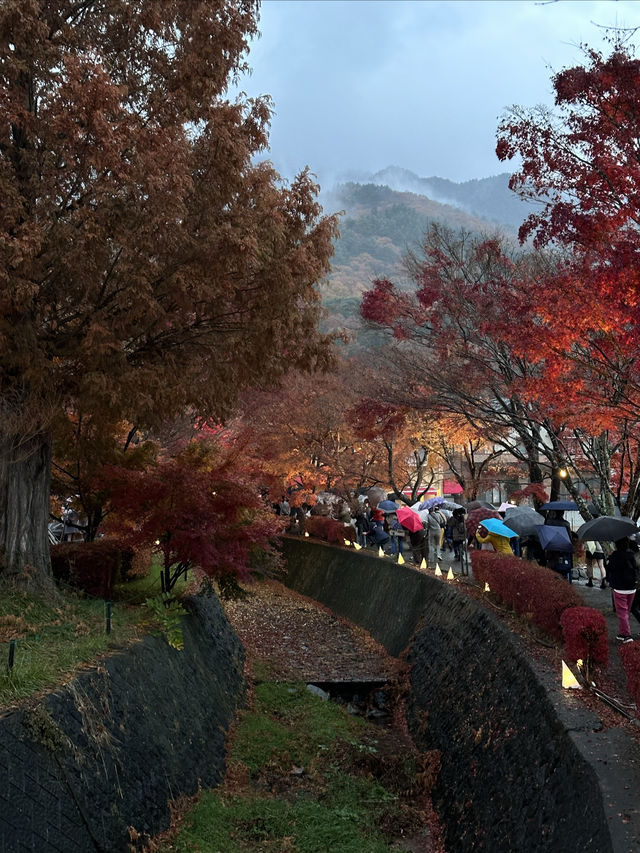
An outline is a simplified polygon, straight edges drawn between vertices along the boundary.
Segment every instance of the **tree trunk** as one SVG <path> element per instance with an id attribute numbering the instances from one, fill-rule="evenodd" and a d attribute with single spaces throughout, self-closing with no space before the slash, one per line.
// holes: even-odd
<path id="1" fill-rule="evenodd" d="M 41 588 L 50 587 L 52 580 L 48 531 L 51 465 L 51 443 L 49 434 L 42 433 L 24 441 L 6 439 L 0 443 L 0 578 L 26 586 Z"/>

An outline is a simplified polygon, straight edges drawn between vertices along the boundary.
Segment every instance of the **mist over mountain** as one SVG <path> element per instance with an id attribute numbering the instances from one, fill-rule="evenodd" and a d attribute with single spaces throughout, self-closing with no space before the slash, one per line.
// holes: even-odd
<path id="1" fill-rule="evenodd" d="M 348 183 L 369 184 L 384 186 L 401 193 L 407 192 L 425 196 L 437 203 L 460 208 L 473 217 L 504 226 L 515 233 L 524 220 L 531 211 L 531 206 L 508 188 L 510 173 L 505 172 L 491 177 L 470 180 L 458 183 L 448 179 L 435 176 L 421 177 L 409 170 L 396 166 L 389 166 L 375 173 L 366 173 L 361 171 L 345 172 L 334 188 L 325 193 L 326 200 L 332 200 L 340 191 L 341 186 Z"/>
<path id="2" fill-rule="evenodd" d="M 327 311 L 326 329 L 347 329 L 363 345 L 370 334 L 363 336 L 359 313 L 361 295 L 376 278 L 388 277 L 402 287 L 407 284 L 402 261 L 409 251 L 420 251 L 423 236 L 432 222 L 439 222 L 453 229 L 492 234 L 498 231 L 516 241 L 517 229 L 532 209 L 508 189 L 509 173 L 458 183 L 438 177 L 422 178 L 405 169 L 391 166 L 374 174 L 353 174 L 360 180 L 350 180 L 323 191 L 321 199 L 325 212 L 341 211 L 340 236 L 336 241 L 331 273 L 321 287 L 323 303 Z"/>

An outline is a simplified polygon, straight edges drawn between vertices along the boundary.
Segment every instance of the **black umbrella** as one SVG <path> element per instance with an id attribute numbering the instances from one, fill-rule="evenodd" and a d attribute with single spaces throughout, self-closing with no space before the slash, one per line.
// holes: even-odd
<path id="1" fill-rule="evenodd" d="M 593 517 L 599 517 L 601 514 L 600 510 L 596 507 L 595 503 L 587 503 L 587 508 Z M 614 508 L 614 516 L 618 517 L 622 517 L 621 511 L 617 505 Z"/>
<path id="2" fill-rule="evenodd" d="M 514 506 L 507 509 L 505 513 L 505 523 L 521 537 L 524 537 L 536 533 L 536 527 L 544 524 L 544 517 L 530 507 L 526 506 L 519 507 Z"/>
<path id="3" fill-rule="evenodd" d="M 616 541 L 634 534 L 638 533 L 638 528 L 636 522 L 629 518 L 608 516 L 600 516 L 581 525 L 577 532 L 578 538 L 582 540 L 611 541 Z"/>
<path id="4" fill-rule="evenodd" d="M 469 503 L 468 503 L 466 507 L 469 512 L 479 508 L 484 508 L 488 509 L 495 510 L 495 506 L 491 503 L 486 501 L 479 500 L 475 500 Z"/>

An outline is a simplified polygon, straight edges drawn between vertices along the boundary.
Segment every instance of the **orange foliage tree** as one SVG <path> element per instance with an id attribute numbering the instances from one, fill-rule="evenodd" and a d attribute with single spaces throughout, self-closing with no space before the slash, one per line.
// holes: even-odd
<path id="1" fill-rule="evenodd" d="M 276 501 L 282 493 L 289 492 L 291 503 L 314 502 L 316 492 L 331 489 L 347 497 L 351 492 L 386 480 L 385 458 L 381 448 L 354 429 L 346 416 L 347 411 L 358 401 L 358 377 L 353 364 L 346 362 L 338 365 L 334 371 L 324 374 L 292 373 L 278 391 L 252 391 L 246 395 L 242 414 L 234 424 L 238 440 L 246 444 L 246 451 L 262 468 L 262 482 Z"/>
<path id="2" fill-rule="evenodd" d="M 227 98 L 228 84 L 243 66 L 248 41 L 257 31 L 257 1 L 212 0 L 208 3 L 114 0 L 108 3 L 5 0 L 0 7 L 0 189 L 3 200 L 0 230 L 0 538 L 3 576 L 26 579 L 28 565 L 34 578 L 45 583 L 50 573 L 47 535 L 52 425 L 61 412 L 72 411 L 147 428 L 190 407 L 207 418 L 228 414 L 239 391 L 252 385 L 276 383 L 289 367 L 318 367 L 328 362 L 329 341 L 316 330 L 320 307 L 315 284 L 327 271 L 337 221 L 323 215 L 316 200 L 317 188 L 306 171 L 285 186 L 268 163 L 256 163 L 256 156 L 266 149 L 269 99 Z"/>

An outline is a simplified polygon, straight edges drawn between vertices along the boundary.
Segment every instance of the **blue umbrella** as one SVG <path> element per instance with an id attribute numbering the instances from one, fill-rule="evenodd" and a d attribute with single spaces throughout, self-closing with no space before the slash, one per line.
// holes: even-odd
<path id="1" fill-rule="evenodd" d="M 518 537 L 518 534 L 512 530 L 502 521 L 496 518 L 487 518 L 479 521 L 479 526 L 484 527 L 487 531 L 506 538 Z"/>
<path id="2" fill-rule="evenodd" d="M 548 550 L 567 552 L 573 552 L 573 547 L 567 528 L 548 525 L 538 525 L 535 529 L 543 549 Z"/>
<path id="3" fill-rule="evenodd" d="M 420 510 L 429 509 L 432 507 L 438 506 L 445 503 L 445 498 L 440 496 L 436 496 L 426 500 L 421 503 L 419 508 Z"/>
<path id="4" fill-rule="evenodd" d="M 394 512 L 398 510 L 399 506 L 394 502 L 390 500 L 384 500 L 377 504 L 378 508 L 386 512 Z"/>
<path id="5" fill-rule="evenodd" d="M 538 509 L 543 510 L 550 510 L 573 511 L 579 510 L 575 502 L 567 500 L 556 500 L 544 504 Z"/>

